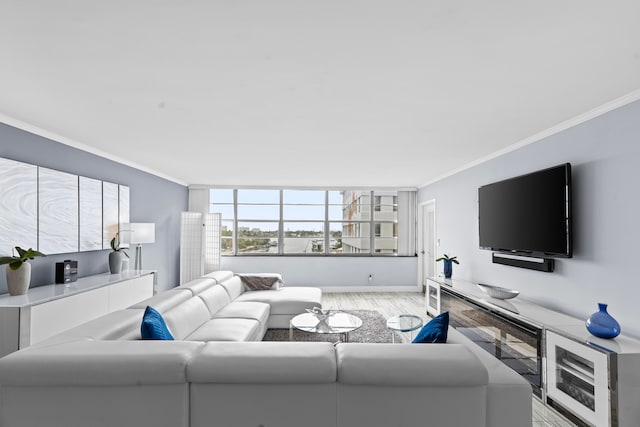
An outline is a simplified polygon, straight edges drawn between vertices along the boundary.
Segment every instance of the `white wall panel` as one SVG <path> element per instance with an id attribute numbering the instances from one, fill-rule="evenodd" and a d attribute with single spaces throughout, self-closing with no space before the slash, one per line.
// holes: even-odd
<path id="1" fill-rule="evenodd" d="M 125 226 L 123 225 L 130 223 L 130 190 L 128 186 L 120 185 L 119 186 L 119 230 L 124 230 Z M 130 246 L 128 242 L 122 242 L 121 247 L 127 248 Z"/>
<path id="2" fill-rule="evenodd" d="M 79 219 L 80 251 L 102 250 L 102 182 L 98 180 L 88 178 L 80 176 L 79 181 Z"/>
<path id="3" fill-rule="evenodd" d="M 39 218 L 38 247 L 40 251 L 46 254 L 52 254 L 74 252 L 78 251 L 78 212 L 79 207 L 78 198 L 78 176 L 50 169 L 38 167 L 39 177 L 38 206 Z"/>
<path id="4" fill-rule="evenodd" d="M 0 158 L 0 256 L 11 255 L 12 247 L 19 246 L 25 249 L 37 247 L 37 166 Z"/>
<path id="5" fill-rule="evenodd" d="M 118 185 L 113 183 L 103 182 L 103 249 L 110 249 L 110 242 L 119 230 L 119 213 L 118 209 L 119 201 L 119 196 Z"/>

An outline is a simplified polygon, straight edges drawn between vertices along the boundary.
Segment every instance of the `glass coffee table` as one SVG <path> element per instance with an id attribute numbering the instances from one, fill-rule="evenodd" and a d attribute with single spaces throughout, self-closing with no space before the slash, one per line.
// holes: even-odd
<path id="1" fill-rule="evenodd" d="M 392 317 L 387 320 L 387 328 L 393 331 L 402 332 L 411 332 L 410 337 L 413 341 L 413 331 L 423 326 L 423 320 L 419 316 L 407 314 L 401 314 L 396 316 Z M 392 342 L 395 343 L 395 334 L 392 334 Z"/>
<path id="2" fill-rule="evenodd" d="M 317 334 L 340 334 L 342 342 L 349 342 L 349 333 L 361 327 L 363 323 L 361 319 L 354 315 L 343 312 L 337 312 L 329 317 L 324 321 L 320 321 L 316 315 L 312 313 L 304 313 L 296 316 L 290 320 L 289 337 L 290 341 L 293 341 L 293 333 L 294 329 Z"/>

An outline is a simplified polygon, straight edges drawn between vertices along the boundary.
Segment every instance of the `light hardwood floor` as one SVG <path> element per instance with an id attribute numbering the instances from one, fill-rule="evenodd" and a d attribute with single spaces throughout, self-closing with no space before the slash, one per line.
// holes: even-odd
<path id="1" fill-rule="evenodd" d="M 350 293 L 332 293 L 324 291 L 322 302 L 323 308 L 338 309 L 344 310 L 349 309 L 362 309 L 377 310 L 386 318 L 399 314 L 412 314 L 422 317 L 425 322 L 429 320 L 425 308 L 424 294 L 416 292 L 392 292 L 378 293 L 372 292 Z M 533 419 L 532 427 L 574 427 L 575 425 L 558 414 L 553 409 L 545 407 L 536 398 L 532 398 L 533 402 Z M 410 342 L 411 338 L 410 333 L 405 333 L 401 336 L 404 342 Z"/>

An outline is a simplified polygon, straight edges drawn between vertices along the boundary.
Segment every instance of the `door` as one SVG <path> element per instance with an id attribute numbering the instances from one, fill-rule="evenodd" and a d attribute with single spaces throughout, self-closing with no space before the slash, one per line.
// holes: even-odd
<path id="1" fill-rule="evenodd" d="M 435 200 L 431 200 L 420 204 L 419 212 L 419 231 L 419 247 L 418 256 L 419 260 L 418 277 L 419 288 L 422 290 L 426 285 L 426 278 L 436 276 L 435 256 L 436 252 L 435 219 Z"/>

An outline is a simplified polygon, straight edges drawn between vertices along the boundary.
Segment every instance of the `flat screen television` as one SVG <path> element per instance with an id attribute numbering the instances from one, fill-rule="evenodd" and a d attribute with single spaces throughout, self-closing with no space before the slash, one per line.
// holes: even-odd
<path id="1" fill-rule="evenodd" d="M 568 163 L 479 187 L 478 193 L 479 213 L 479 248 L 517 255 L 536 257 L 572 257 L 571 165 Z"/>

